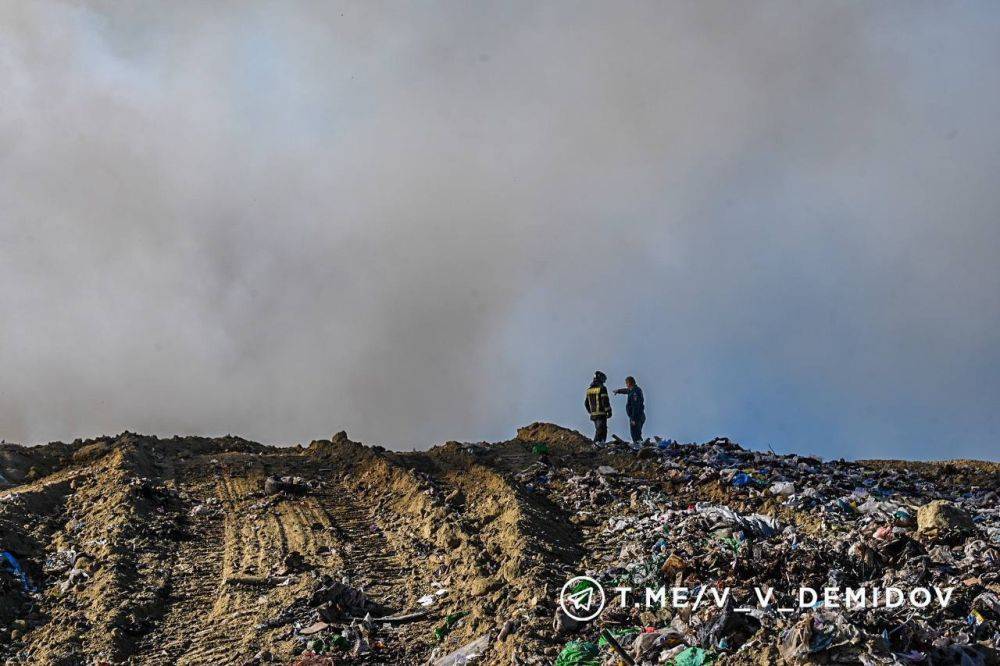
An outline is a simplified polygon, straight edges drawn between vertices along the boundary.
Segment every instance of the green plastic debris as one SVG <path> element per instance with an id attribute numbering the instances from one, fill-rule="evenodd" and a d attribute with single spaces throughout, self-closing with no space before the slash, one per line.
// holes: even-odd
<path id="1" fill-rule="evenodd" d="M 546 443 L 539 443 L 534 445 L 532 449 L 532 453 L 536 455 L 543 455 L 549 453 L 549 449 Z"/>
<path id="2" fill-rule="evenodd" d="M 325 640 L 321 638 L 316 638 L 310 640 L 307 644 L 307 650 L 311 651 L 316 654 L 319 655 L 325 654 L 329 652 L 332 646 Z"/>
<path id="3" fill-rule="evenodd" d="M 554 666 L 601 666 L 598 646 L 593 643 L 585 641 L 571 641 L 566 645 L 561 653 L 557 656 Z"/>
<path id="4" fill-rule="evenodd" d="M 344 649 L 349 649 L 351 646 L 350 642 L 342 635 L 338 634 L 334 634 L 326 638 L 314 638 L 308 641 L 306 645 L 306 649 L 318 655 L 327 654 L 335 650 Z"/>
<path id="5" fill-rule="evenodd" d="M 608 630 L 615 639 L 621 639 L 636 635 L 642 631 L 638 628 L 624 628 L 622 629 L 610 629 Z M 598 645 L 599 648 L 604 648 L 609 647 L 609 643 L 603 635 L 599 638 Z"/>
<path id="6" fill-rule="evenodd" d="M 675 657 L 672 663 L 675 666 L 706 666 L 714 662 L 714 657 L 699 647 L 689 647 Z"/>
<path id="7" fill-rule="evenodd" d="M 456 613 L 446 616 L 445 621 L 434 630 L 434 635 L 437 641 L 441 642 L 458 622 L 470 613 L 467 611 L 461 611 Z"/>
<path id="8" fill-rule="evenodd" d="M 722 539 L 722 542 L 726 544 L 734 553 L 738 555 L 741 549 L 743 542 L 735 538 L 730 536 Z"/>

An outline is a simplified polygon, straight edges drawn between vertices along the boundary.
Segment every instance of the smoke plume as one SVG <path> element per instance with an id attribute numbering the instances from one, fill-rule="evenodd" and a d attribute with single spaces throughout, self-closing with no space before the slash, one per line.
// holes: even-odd
<path id="1" fill-rule="evenodd" d="M 837 2 L 264 3 L 8 2 L 0 8 L 0 309 L 0 436 L 25 443 L 117 432 L 240 434 L 263 441 L 304 442 L 346 427 L 353 438 L 409 449 L 449 439 L 504 439 L 520 424 L 541 419 L 587 429 L 582 393 L 596 368 L 617 383 L 632 373 L 647 392 L 649 432 L 691 441 L 725 433 L 755 446 L 851 457 L 997 457 L 1000 393 L 1000 189 L 1000 6 L 995 3 Z M 624 404 L 617 402 L 615 430 L 624 431 Z"/>

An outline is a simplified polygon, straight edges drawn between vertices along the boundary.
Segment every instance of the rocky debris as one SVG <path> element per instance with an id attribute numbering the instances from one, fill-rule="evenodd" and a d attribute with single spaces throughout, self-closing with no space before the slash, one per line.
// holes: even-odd
<path id="1" fill-rule="evenodd" d="M 453 652 L 447 655 L 433 661 L 433 666 L 462 666 L 477 661 L 488 650 L 490 643 L 490 635 L 486 634 Z"/>
<path id="2" fill-rule="evenodd" d="M 0 489 L 36 480 L 51 473 L 56 469 L 70 461 L 73 454 L 73 446 L 58 442 L 54 442 L 44 446 L 34 447 L 26 447 L 0 442 Z M 83 446 L 87 444 L 79 440 L 75 445 Z"/>
<path id="3" fill-rule="evenodd" d="M 202 502 L 196 504 L 189 510 L 189 516 L 194 517 L 202 516 L 203 517 L 221 515 L 223 509 L 218 498 L 211 497 Z"/>
<path id="4" fill-rule="evenodd" d="M 296 496 L 305 494 L 317 486 L 316 482 L 308 482 L 304 479 L 300 477 L 286 476 L 280 477 L 274 476 L 270 476 L 265 479 L 264 488 L 265 495 L 271 495 L 284 494 Z"/>
<path id="5" fill-rule="evenodd" d="M 969 534 L 974 531 L 973 521 L 969 515 L 953 503 L 946 500 L 935 500 L 920 507 L 917 512 L 918 537 L 932 541 L 938 541 L 953 540 Z"/>
<path id="6" fill-rule="evenodd" d="M 380 606 L 374 602 L 362 591 L 340 582 L 333 580 L 327 576 L 323 576 L 315 581 L 313 591 L 308 604 L 325 620 L 331 622 L 353 617 L 361 617 L 369 613 L 380 611 Z"/>
<path id="7" fill-rule="evenodd" d="M 560 607 L 556 609 L 553 624 L 553 629 L 557 636 L 575 632 L 581 623 L 570 616 Z"/>

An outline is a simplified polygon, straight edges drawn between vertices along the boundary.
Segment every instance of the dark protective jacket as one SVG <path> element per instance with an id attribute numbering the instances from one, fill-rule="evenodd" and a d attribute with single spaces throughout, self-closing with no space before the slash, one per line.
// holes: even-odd
<path id="1" fill-rule="evenodd" d="M 624 391 L 627 395 L 626 412 L 631 420 L 645 422 L 644 403 L 644 396 L 641 388 L 637 385 L 632 388 Z"/>
<path id="2" fill-rule="evenodd" d="M 590 386 L 586 393 L 585 400 L 585 408 L 590 416 L 591 420 L 606 419 L 612 417 L 612 412 L 608 390 L 605 385 L 594 381 Z"/>

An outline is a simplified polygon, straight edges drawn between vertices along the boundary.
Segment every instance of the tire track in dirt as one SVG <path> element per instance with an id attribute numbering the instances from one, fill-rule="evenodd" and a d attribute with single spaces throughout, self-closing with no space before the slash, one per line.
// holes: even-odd
<path id="1" fill-rule="evenodd" d="M 285 518 L 286 530 L 290 531 L 293 537 L 288 546 L 289 552 L 294 551 L 298 552 L 307 560 L 313 560 L 318 546 L 312 525 L 316 522 L 311 497 L 306 500 L 291 502 L 286 505 Z"/>
<path id="2" fill-rule="evenodd" d="M 268 527 L 273 527 L 274 533 L 276 534 L 278 543 L 277 550 L 278 555 L 282 557 L 288 552 L 288 538 L 284 522 L 278 515 L 269 515 L 267 523 Z M 279 513 L 284 510 L 284 506 L 280 504 L 275 507 L 275 512 Z M 262 549 L 261 553 L 265 556 L 262 563 L 266 564 L 267 560 L 266 555 L 266 551 Z"/>
<path id="3" fill-rule="evenodd" d="M 254 531 L 246 519 L 248 511 L 248 491 L 253 488 L 252 480 L 217 477 L 213 484 L 190 496 L 194 503 L 205 503 L 214 498 L 218 503 L 218 508 L 190 518 L 192 538 L 180 543 L 174 557 L 171 601 L 155 630 L 144 637 L 132 661 L 137 664 L 242 664 L 256 649 L 250 644 L 262 611 L 258 601 L 260 591 L 226 583 L 234 577 L 247 572 L 247 561 L 255 558 L 264 569 L 267 555 L 276 551 L 272 544 L 259 538 L 264 529 Z M 279 520 L 270 515 L 266 525 L 272 525 L 281 542 L 284 538 L 284 528 Z"/>
<path id="4" fill-rule="evenodd" d="M 284 500 L 263 509 L 260 524 L 247 520 L 255 495 L 256 484 L 251 479 L 227 480 L 218 484 L 217 491 L 225 509 L 224 516 L 216 520 L 221 524 L 221 539 L 214 534 L 202 548 L 214 548 L 213 557 L 221 560 L 214 568 L 214 594 L 202 596 L 198 603 L 177 607 L 176 612 L 198 626 L 194 631 L 188 630 L 183 652 L 162 663 L 195 664 L 242 664 L 257 651 L 255 628 L 267 612 L 283 602 L 277 598 L 270 607 L 262 602 L 273 588 L 268 584 L 242 584 L 239 579 L 266 579 L 280 566 L 286 555 L 310 542 L 310 521 L 299 505 L 297 499 Z M 188 585 L 199 584 L 189 580 Z"/>
<path id="5" fill-rule="evenodd" d="M 143 638 L 132 660 L 135 664 L 174 664 L 195 663 L 188 656 L 201 637 L 202 625 L 192 623 L 192 618 L 201 617 L 204 622 L 208 621 L 218 600 L 222 579 L 223 557 L 225 542 L 225 523 L 222 516 L 209 515 L 192 518 L 191 537 L 179 543 L 171 570 L 172 574 L 169 606 L 154 631 Z M 198 499 L 208 500 L 207 494 Z"/>
<path id="6" fill-rule="evenodd" d="M 347 487 L 341 484 L 325 492 L 314 496 L 321 514 L 334 529 L 337 542 L 332 546 L 341 557 L 344 574 L 374 600 L 390 608 L 398 607 L 400 598 L 399 589 L 408 582 L 409 570 L 402 564 L 405 560 L 376 523 L 373 509 L 365 508 Z"/>

